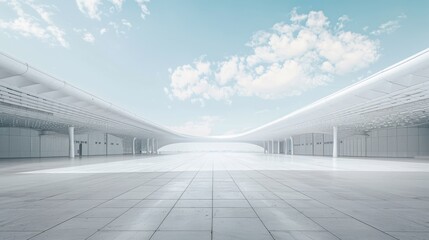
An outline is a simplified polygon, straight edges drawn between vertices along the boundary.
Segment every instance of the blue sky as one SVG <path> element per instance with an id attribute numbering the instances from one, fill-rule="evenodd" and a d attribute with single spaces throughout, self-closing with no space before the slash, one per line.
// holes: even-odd
<path id="1" fill-rule="evenodd" d="M 110 1 L 92 0 L 60 1 L 0 0 L 0 50 L 70 83 L 138 114 L 147 119 L 178 130 L 199 135 L 216 135 L 240 132 L 274 120 L 374 73 L 411 55 L 429 47 L 428 15 L 429 1 L 334 1 L 230 1 L 114 0 Z"/>

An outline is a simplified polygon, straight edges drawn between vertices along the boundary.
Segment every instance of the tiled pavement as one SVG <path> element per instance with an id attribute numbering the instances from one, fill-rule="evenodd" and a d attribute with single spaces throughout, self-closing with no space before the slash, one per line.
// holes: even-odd
<path id="1" fill-rule="evenodd" d="M 61 159 L 0 160 L 0 239 L 44 239 L 63 240 L 72 239 L 107 240 L 111 239 L 192 240 L 225 240 L 229 239 L 258 240 L 360 239 L 364 240 L 403 239 L 429 240 L 429 161 L 404 159 L 384 160 L 313 157 L 233 153 L 191 153 L 150 157 L 137 156 L 84 158 L 75 160 Z"/>

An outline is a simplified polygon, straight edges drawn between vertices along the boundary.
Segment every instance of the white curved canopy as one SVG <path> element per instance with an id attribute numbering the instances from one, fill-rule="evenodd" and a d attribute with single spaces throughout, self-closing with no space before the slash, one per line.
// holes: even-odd
<path id="1" fill-rule="evenodd" d="M 102 131 L 119 135 L 142 138 L 156 138 L 161 140 L 164 144 L 176 142 L 197 141 L 236 141 L 257 142 L 265 140 L 280 139 L 297 134 L 321 132 L 327 133 L 331 131 L 333 126 L 338 126 L 341 134 L 363 133 L 371 129 L 392 126 L 412 126 L 427 123 L 429 118 L 429 48 L 373 75 L 361 81 L 289 114 L 277 120 L 241 134 L 227 136 L 207 137 L 197 137 L 176 132 L 144 119 L 65 82 L 57 79 L 11 57 L 0 53 L 0 126 L 8 126 L 25 127 L 66 133 L 67 126 L 74 126 L 78 132 L 91 131 Z"/>
<path id="2" fill-rule="evenodd" d="M 306 133 L 330 133 L 335 125 L 341 129 L 342 134 L 364 133 L 369 130 L 376 128 L 396 126 L 414 126 L 428 123 L 429 117 L 429 48 L 369 77 L 283 117 L 279 119 L 247 132 L 229 137 L 236 139 L 281 139 L 287 136 Z"/>

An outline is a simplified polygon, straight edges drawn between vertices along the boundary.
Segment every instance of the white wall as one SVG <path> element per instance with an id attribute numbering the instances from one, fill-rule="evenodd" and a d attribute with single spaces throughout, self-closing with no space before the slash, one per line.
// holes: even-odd
<path id="1" fill-rule="evenodd" d="M 425 127 L 418 127 L 409 128 L 399 127 L 397 128 L 381 129 L 370 132 L 368 137 L 366 139 L 367 156 L 382 157 L 386 156 L 389 157 L 404 157 L 425 156 L 429 156 L 429 128 Z"/>
<path id="2" fill-rule="evenodd" d="M 50 133 L 50 134 L 43 135 L 39 135 L 40 139 L 40 157 L 49 157 L 68 156 L 69 152 L 69 140 L 67 135 Z"/>
<path id="3" fill-rule="evenodd" d="M 108 151 L 110 154 L 116 154 L 118 146 L 122 146 L 121 139 L 117 139 L 117 138 L 109 134 L 100 133 L 94 132 L 83 134 L 75 134 L 75 155 L 79 157 L 79 147 L 82 143 L 82 156 L 106 155 Z M 108 148 L 109 146 L 109 152 L 106 148 L 107 143 L 106 140 L 106 136 L 109 140 Z"/>
<path id="4" fill-rule="evenodd" d="M 132 147 L 133 139 L 131 138 L 127 138 L 123 140 L 123 152 L 126 154 L 132 154 Z"/>
<path id="5" fill-rule="evenodd" d="M 404 157 L 429 156 L 429 127 L 397 127 L 395 128 L 386 128 L 373 130 L 365 134 L 349 136 L 339 139 L 339 156 L 362 157 Z M 332 135 L 315 133 L 313 134 L 306 134 L 294 136 L 294 154 L 301 155 L 332 156 Z M 311 150 L 314 143 L 314 152 Z"/>
<path id="6" fill-rule="evenodd" d="M 91 155 L 105 155 L 107 154 L 106 147 L 106 134 L 100 133 L 90 133 L 92 134 L 88 134 L 89 149 L 88 154 Z"/>
<path id="7" fill-rule="evenodd" d="M 19 157 L 39 157 L 40 153 L 40 145 L 39 132 L 34 130 L 27 129 L 13 128 L 0 128 L 0 158 Z"/>
<path id="8" fill-rule="evenodd" d="M 123 145 L 123 140 L 120 138 L 110 134 L 107 134 L 108 142 L 108 148 L 107 146 L 108 155 L 111 155 L 124 154 Z"/>
<path id="9" fill-rule="evenodd" d="M 39 157 L 64 157 L 69 155 L 69 140 L 68 135 L 55 133 L 56 132 L 44 132 L 31 129 L 21 128 L 14 128 L 4 127 L 0 129 L 0 158 L 16 158 Z M 90 133 L 82 134 L 75 134 L 75 155 L 79 157 L 79 146 L 82 142 L 82 156 L 97 155 L 106 155 L 106 153 L 110 155 L 118 154 L 131 153 L 132 139 L 126 143 L 124 148 L 124 140 L 114 135 L 94 132 Z M 136 152 L 138 153 L 140 148 L 136 148 Z"/>

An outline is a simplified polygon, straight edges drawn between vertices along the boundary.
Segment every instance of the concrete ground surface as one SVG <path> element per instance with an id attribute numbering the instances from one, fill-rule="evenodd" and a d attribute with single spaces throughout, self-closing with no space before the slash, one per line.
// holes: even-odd
<path id="1" fill-rule="evenodd" d="M 168 240 L 228 240 L 232 239 L 255 240 L 309 240 L 360 239 L 365 240 L 410 239 L 429 240 L 429 160 L 396 159 L 339 158 L 253 154 L 247 153 L 189 153 L 153 156 L 130 156 L 79 158 L 72 160 L 65 158 L 33 159 L 0 159 L 0 239 L 42 239 L 63 240 L 74 239 L 105 240 L 113 239 Z"/>

